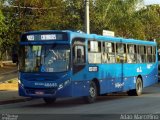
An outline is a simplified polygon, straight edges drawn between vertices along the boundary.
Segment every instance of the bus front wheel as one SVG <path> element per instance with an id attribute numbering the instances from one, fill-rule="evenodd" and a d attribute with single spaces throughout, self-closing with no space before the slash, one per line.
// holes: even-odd
<path id="1" fill-rule="evenodd" d="M 55 103 L 56 99 L 57 98 L 43 98 L 43 100 L 44 100 L 46 104 L 51 104 Z"/>
<path id="2" fill-rule="evenodd" d="M 97 95 L 97 87 L 95 82 L 93 81 L 91 81 L 90 84 L 89 91 L 89 95 L 84 97 L 85 102 L 88 103 L 92 103 L 96 101 Z"/>
<path id="3" fill-rule="evenodd" d="M 130 90 L 126 93 L 128 93 L 128 95 L 133 96 L 140 96 L 142 94 L 142 90 L 143 86 L 142 80 L 139 76 L 136 81 L 136 89 L 132 90 Z"/>

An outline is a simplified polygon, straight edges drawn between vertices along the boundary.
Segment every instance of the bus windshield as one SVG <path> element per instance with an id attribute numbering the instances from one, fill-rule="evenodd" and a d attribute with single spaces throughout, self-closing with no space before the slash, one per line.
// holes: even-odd
<path id="1" fill-rule="evenodd" d="M 36 45 L 22 46 L 21 51 L 22 52 L 20 56 L 22 57 L 21 60 L 20 67 L 20 71 L 23 72 L 63 72 L 68 70 L 69 68 L 69 61 L 70 51 L 69 46 L 65 45 L 59 45 L 55 44 L 53 45 Z"/>

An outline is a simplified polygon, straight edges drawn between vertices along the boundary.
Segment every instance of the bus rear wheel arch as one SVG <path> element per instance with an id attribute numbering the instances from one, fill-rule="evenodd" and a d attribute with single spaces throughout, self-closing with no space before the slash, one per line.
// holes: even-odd
<path id="1" fill-rule="evenodd" d="M 140 96 L 142 93 L 143 85 L 143 81 L 141 76 L 138 76 L 136 80 L 135 88 L 136 89 L 130 90 L 126 93 L 131 96 Z"/>

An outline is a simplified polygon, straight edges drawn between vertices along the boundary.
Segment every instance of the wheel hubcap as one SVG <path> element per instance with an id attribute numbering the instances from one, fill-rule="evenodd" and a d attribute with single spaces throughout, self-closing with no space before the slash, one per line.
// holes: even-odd
<path id="1" fill-rule="evenodd" d="M 90 89 L 90 95 L 91 97 L 95 97 L 95 90 L 92 86 Z"/>
<path id="2" fill-rule="evenodd" d="M 142 86 L 140 82 L 138 82 L 137 85 L 137 91 L 140 93 L 142 89 Z"/>

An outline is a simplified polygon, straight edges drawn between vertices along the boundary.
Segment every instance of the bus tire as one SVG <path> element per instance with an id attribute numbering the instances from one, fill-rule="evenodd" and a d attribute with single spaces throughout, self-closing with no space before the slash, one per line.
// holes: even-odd
<path id="1" fill-rule="evenodd" d="M 57 98 L 43 98 L 43 100 L 44 100 L 46 104 L 51 104 L 55 103 L 56 99 Z"/>
<path id="2" fill-rule="evenodd" d="M 139 76 L 136 81 L 136 89 L 132 90 L 129 90 L 127 93 L 128 95 L 133 96 L 140 96 L 142 93 L 143 85 L 142 80 Z"/>
<path id="3" fill-rule="evenodd" d="M 84 97 L 85 102 L 88 103 L 92 103 L 96 101 L 98 90 L 97 92 L 97 87 L 95 82 L 93 81 L 91 81 L 90 84 L 89 91 L 89 95 Z"/>

